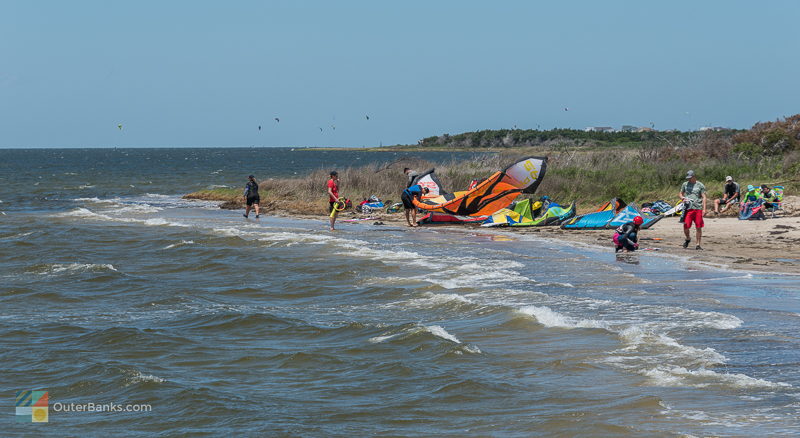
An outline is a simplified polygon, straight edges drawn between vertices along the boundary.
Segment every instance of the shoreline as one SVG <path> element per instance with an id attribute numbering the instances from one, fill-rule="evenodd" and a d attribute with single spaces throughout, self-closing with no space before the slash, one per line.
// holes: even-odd
<path id="1" fill-rule="evenodd" d="M 694 262 L 706 266 L 742 271 L 795 275 L 800 275 L 800 216 L 783 216 L 761 221 L 740 221 L 735 217 L 706 217 L 703 238 L 703 250 L 694 250 L 695 230 L 691 229 L 690 234 L 692 242 L 687 250 L 682 247 L 684 237 L 678 216 L 662 219 L 651 227 L 641 232 L 640 247 L 656 249 L 657 254 L 680 258 L 690 263 Z M 514 228 L 502 227 L 485 229 L 472 225 L 436 225 L 428 227 L 500 231 L 508 235 L 536 235 L 543 238 L 582 244 L 601 249 L 614 250 L 610 241 L 614 230 L 564 230 L 557 226 Z M 403 212 L 394 214 L 378 213 L 366 216 L 349 210 L 339 215 L 337 225 L 341 226 L 344 220 L 349 219 L 374 217 L 374 219 L 355 222 L 344 222 L 344 224 L 359 223 L 373 224 L 378 221 L 385 225 L 406 226 Z M 281 210 L 265 211 L 266 217 L 271 215 L 312 220 L 327 220 L 327 215 L 304 214 L 300 215 Z"/>

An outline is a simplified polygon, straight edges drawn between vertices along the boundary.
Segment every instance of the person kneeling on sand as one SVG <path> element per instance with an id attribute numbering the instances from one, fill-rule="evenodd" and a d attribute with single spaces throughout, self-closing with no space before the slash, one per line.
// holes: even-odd
<path id="1" fill-rule="evenodd" d="M 418 226 L 416 218 L 417 210 L 416 206 L 413 203 L 413 199 L 421 200 L 422 194 L 429 194 L 429 188 L 418 185 L 414 185 L 402 191 L 401 199 L 404 207 L 405 217 L 409 227 L 414 227 Z M 409 219 L 411 214 L 413 217 L 413 222 Z"/>
<path id="2" fill-rule="evenodd" d="M 725 212 L 732 205 L 740 201 L 740 185 L 733 180 L 732 176 L 727 176 L 723 188 L 723 197 L 715 200 L 714 211 L 718 216 L 721 212 Z M 721 205 L 725 208 L 720 209 Z"/>
<path id="3" fill-rule="evenodd" d="M 258 191 L 258 185 L 255 179 L 254 175 L 249 175 L 247 184 L 246 184 L 243 197 L 244 197 L 246 204 L 246 212 L 242 215 L 246 218 L 248 217 L 251 209 L 254 205 L 256 215 L 256 219 L 260 217 L 260 213 L 259 206 L 260 199 Z"/>
<path id="4" fill-rule="evenodd" d="M 696 250 L 701 250 L 702 229 L 704 225 L 703 217 L 707 202 L 706 193 L 706 189 L 703 183 L 698 181 L 693 170 L 688 170 L 686 177 L 687 181 L 682 184 L 681 190 L 679 195 L 681 199 L 687 203 L 685 208 L 686 212 L 683 228 L 685 236 L 683 247 L 686 249 L 691 241 L 690 236 L 690 229 L 693 222 L 696 228 L 696 237 L 697 241 Z"/>
<path id="5" fill-rule="evenodd" d="M 627 252 L 631 252 L 638 249 L 638 233 L 643 222 L 643 218 L 640 216 L 635 216 L 632 221 L 624 224 L 617 228 L 612 240 L 615 245 L 615 252 L 618 252 L 624 249 Z"/>

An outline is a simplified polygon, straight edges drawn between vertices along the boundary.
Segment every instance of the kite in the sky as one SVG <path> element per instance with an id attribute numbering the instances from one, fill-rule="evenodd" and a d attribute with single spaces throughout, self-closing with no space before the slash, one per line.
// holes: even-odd
<path id="1" fill-rule="evenodd" d="M 334 130 L 337 128 L 333 125 L 331 125 L 331 128 Z"/>
<path id="2" fill-rule="evenodd" d="M 368 115 L 365 116 L 367 121 L 368 119 L 369 121 L 369 116 Z"/>
<path id="3" fill-rule="evenodd" d="M 565 106 L 564 111 L 568 111 L 569 110 L 567 106 L 566 108 Z"/>
<path id="4" fill-rule="evenodd" d="M 122 124 L 118 124 L 118 129 L 121 130 L 122 130 L 123 126 Z"/>
<path id="5" fill-rule="evenodd" d="M 320 132 L 323 132 L 323 128 L 319 127 Z"/>
<path id="6" fill-rule="evenodd" d="M 277 117 L 273 119 L 277 122 L 280 122 L 280 119 Z"/>
<path id="7" fill-rule="evenodd" d="M 261 131 L 262 128 L 260 124 L 258 127 L 259 132 L 260 131 Z"/>

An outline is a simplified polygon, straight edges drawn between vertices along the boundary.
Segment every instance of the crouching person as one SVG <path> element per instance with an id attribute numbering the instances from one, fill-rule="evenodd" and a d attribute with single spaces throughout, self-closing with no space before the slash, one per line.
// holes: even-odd
<path id="1" fill-rule="evenodd" d="M 429 194 L 429 188 L 418 185 L 414 185 L 402 191 L 401 198 L 405 212 L 405 216 L 408 226 L 413 227 L 418 226 L 416 218 L 417 213 L 417 209 L 413 202 L 414 197 L 415 199 L 420 200 L 424 194 Z M 413 216 L 413 222 L 412 220 L 410 216 Z"/>
<path id="2" fill-rule="evenodd" d="M 640 216 L 635 216 L 632 221 L 624 224 L 617 228 L 612 240 L 615 245 L 615 252 L 618 252 L 624 249 L 625 251 L 630 252 L 634 251 L 638 249 L 638 234 L 644 219 Z"/>

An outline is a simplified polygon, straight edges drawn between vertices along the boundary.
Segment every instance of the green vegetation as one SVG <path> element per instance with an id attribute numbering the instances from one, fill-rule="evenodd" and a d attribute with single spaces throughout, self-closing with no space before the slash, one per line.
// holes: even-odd
<path id="1" fill-rule="evenodd" d="M 698 132 L 663 131 L 623 132 L 590 132 L 572 129 L 534 130 L 503 129 L 499 130 L 486 130 L 453 135 L 447 134 L 424 138 L 418 144 L 423 148 L 439 147 L 460 148 L 511 148 L 545 146 L 543 147 L 570 146 L 597 147 L 602 146 L 628 146 L 633 147 L 640 146 L 646 143 L 657 144 L 670 144 L 675 146 L 684 145 L 697 136 Z M 723 135 L 732 136 L 736 131 L 728 130 L 723 131 Z"/>
<path id="2" fill-rule="evenodd" d="M 590 133 L 572 130 L 547 131 L 547 138 L 556 139 L 553 143 L 530 144 L 526 147 L 511 147 L 475 160 L 438 164 L 412 159 L 392 163 L 340 169 L 340 192 L 356 203 L 373 194 L 385 200 L 398 200 L 405 183 L 402 167 L 409 167 L 421 171 L 434 167 L 447 190 L 464 190 L 472 180 L 484 178 L 525 155 L 544 155 L 549 157 L 547 174 L 535 197 L 546 194 L 563 203 L 578 200 L 579 211 L 587 211 L 616 195 L 628 202 L 643 202 L 661 199 L 674 203 L 687 170 L 692 169 L 707 186 L 710 198 L 720 197 L 725 176 L 732 175 L 740 185 L 755 184 L 784 185 L 787 194 L 800 192 L 800 114 L 783 120 L 757 124 L 751 130 L 691 133 Z M 301 178 L 270 179 L 262 182 L 262 206 L 294 213 L 323 214 L 326 210 L 325 184 L 328 178 L 327 171 L 321 169 Z M 241 195 L 238 189 L 218 189 L 194 193 L 186 197 L 226 201 L 228 207 L 240 207 Z M 490 142 L 516 131 L 482 131 L 480 138 Z M 450 137 L 454 145 L 468 140 L 475 141 L 477 133 L 467 133 Z M 570 141 L 583 141 L 580 145 L 562 141 L 565 134 L 574 135 Z M 543 134 L 538 131 L 518 131 Z M 603 147 L 586 147 L 590 144 Z"/>

